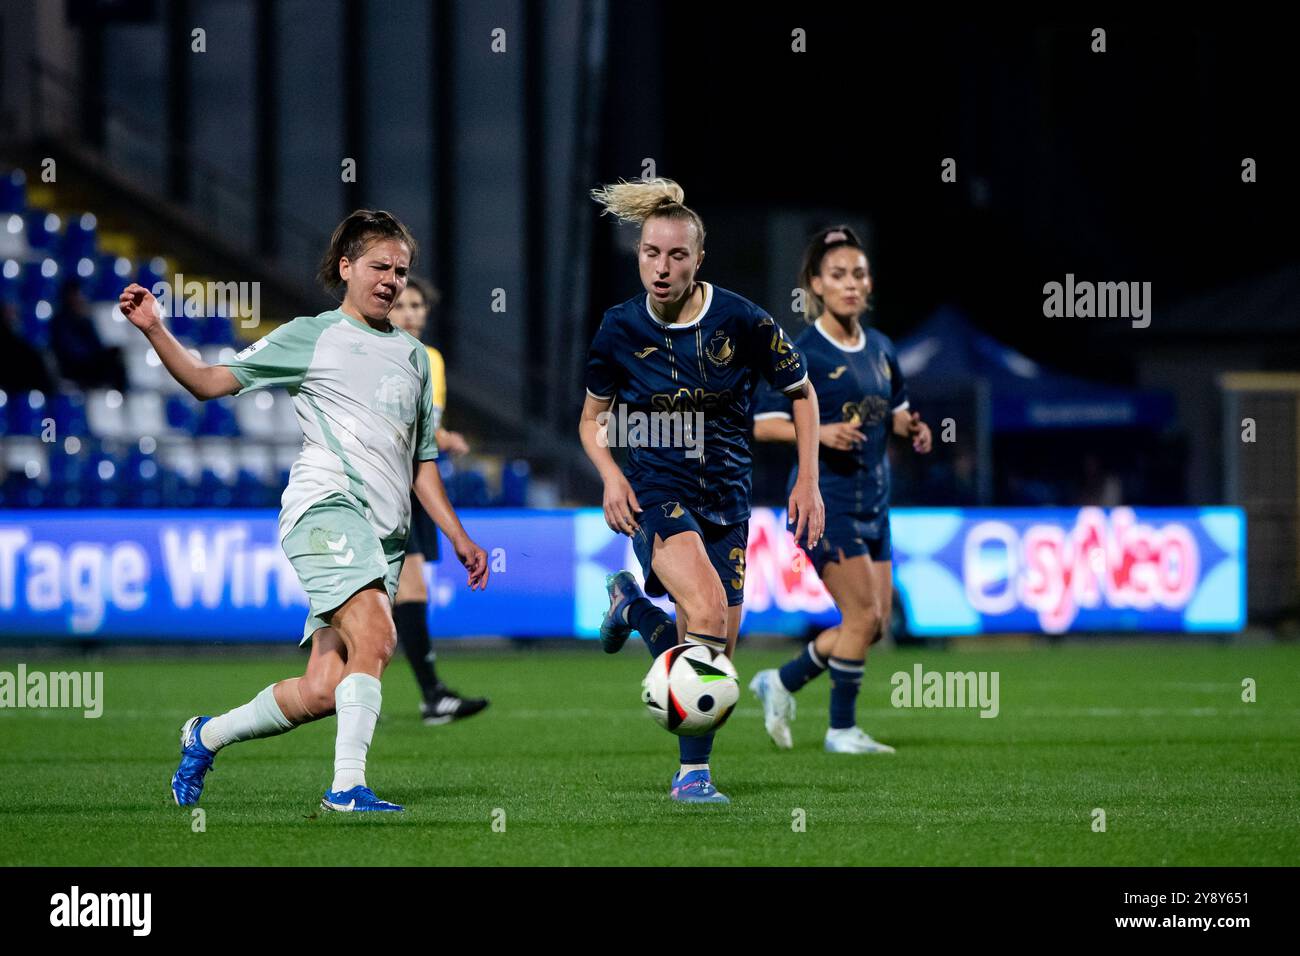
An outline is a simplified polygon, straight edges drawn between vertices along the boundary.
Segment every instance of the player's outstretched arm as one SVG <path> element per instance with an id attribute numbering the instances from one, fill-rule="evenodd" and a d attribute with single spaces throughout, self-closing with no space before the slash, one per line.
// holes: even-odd
<path id="1" fill-rule="evenodd" d="M 427 460 L 417 462 L 413 486 L 417 499 L 438 527 L 448 538 L 458 558 L 468 573 L 468 582 L 471 590 L 486 588 L 489 572 L 486 552 L 469 537 L 449 501 L 435 461 Z"/>
<path id="2" fill-rule="evenodd" d="M 579 426 L 580 439 L 586 453 L 599 472 L 604 483 L 603 506 L 607 525 L 616 532 L 631 535 L 639 528 L 634 516 L 642 511 L 633 490 L 609 450 L 604 416 L 612 404 L 612 399 L 597 399 L 588 394 L 585 400 Z"/>
<path id="3" fill-rule="evenodd" d="M 235 393 L 241 386 L 228 367 L 220 365 L 208 365 L 190 353 L 167 328 L 162 319 L 161 308 L 155 297 L 143 286 L 133 283 L 124 289 L 119 298 L 119 307 L 126 318 L 145 335 L 169 373 L 197 399 L 207 400 Z"/>
<path id="4" fill-rule="evenodd" d="M 798 452 L 798 471 L 788 504 L 788 514 L 796 523 L 795 540 L 803 544 L 806 530 L 806 547 L 813 548 L 820 539 L 825 525 L 825 510 L 819 488 L 819 465 L 818 454 L 819 432 L 819 412 L 816 393 L 810 382 L 805 382 L 800 393 L 792 393 L 792 414 Z"/>

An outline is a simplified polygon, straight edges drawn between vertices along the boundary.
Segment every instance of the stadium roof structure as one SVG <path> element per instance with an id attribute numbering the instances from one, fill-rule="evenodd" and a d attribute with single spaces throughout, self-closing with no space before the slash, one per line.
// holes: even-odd
<path id="1" fill-rule="evenodd" d="M 1173 396 L 1163 391 L 1128 388 L 1090 381 L 1045 367 L 979 330 L 956 308 L 942 306 L 913 335 L 897 343 L 898 360 L 912 395 L 938 399 L 974 394 L 988 398 L 988 423 L 995 433 L 1044 429 L 1130 427 L 1160 429 L 1174 421 Z"/>

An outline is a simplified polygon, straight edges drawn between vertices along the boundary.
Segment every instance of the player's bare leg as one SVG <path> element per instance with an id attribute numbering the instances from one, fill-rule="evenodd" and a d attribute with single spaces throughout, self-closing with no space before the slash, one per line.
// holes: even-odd
<path id="1" fill-rule="evenodd" d="M 312 637 L 312 647 L 306 671 L 302 676 L 283 680 L 274 685 L 275 701 L 284 715 L 296 725 L 313 721 L 335 714 L 335 690 L 346 670 L 347 652 L 341 636 L 334 627 L 324 627 L 317 630 Z"/>
<path id="2" fill-rule="evenodd" d="M 197 802 L 202 792 L 206 773 L 211 769 L 216 753 L 230 744 L 282 734 L 300 725 L 335 713 L 334 691 L 345 670 L 346 650 L 338 633 L 331 626 L 317 629 L 312 638 L 312 647 L 305 674 L 271 684 L 249 702 L 216 717 L 196 716 L 187 721 L 181 732 L 181 761 L 172 781 L 173 796 L 178 805 L 189 805 Z"/>
<path id="3" fill-rule="evenodd" d="M 734 658 L 739 629 L 743 612 L 743 606 L 729 606 L 727 610 L 727 617 L 726 632 L 727 640 L 726 653 L 729 658 Z M 686 613 L 679 608 L 676 621 L 678 638 L 678 643 L 684 643 L 686 633 L 690 625 Z"/>
<path id="4" fill-rule="evenodd" d="M 365 771 L 367 754 L 382 705 L 381 678 L 396 649 L 397 638 L 388 595 L 377 581 L 352 596 L 331 615 L 331 623 L 341 637 L 346 649 L 344 673 L 335 690 L 335 709 L 338 717 L 334 779 L 322 802 L 324 809 L 348 811 L 361 810 L 401 810 L 399 806 L 379 800 L 366 784 Z"/>
<path id="5" fill-rule="evenodd" d="M 881 561 L 875 563 L 873 569 L 873 581 L 875 589 L 877 606 L 879 610 L 879 624 L 875 635 L 872 640 L 872 646 L 890 635 L 890 629 L 892 618 L 893 585 L 892 578 L 892 561 Z"/>
<path id="6" fill-rule="evenodd" d="M 682 641 L 697 643 L 722 651 L 727 647 L 727 610 L 726 594 L 699 535 L 692 532 L 682 532 L 665 540 L 656 535 L 652 556 L 652 568 L 677 605 L 680 622 L 683 611 L 690 624 L 689 630 L 680 631 Z"/>
<path id="7" fill-rule="evenodd" d="M 826 659 L 832 682 L 831 724 L 825 739 L 825 750 L 835 753 L 893 753 L 893 748 L 876 741 L 856 725 L 856 699 L 865 667 L 868 649 L 881 635 L 882 612 L 879 602 L 880 578 L 893 572 L 888 562 L 875 562 L 866 554 L 826 565 L 823 571 L 823 582 L 842 614 L 830 657 Z"/>
<path id="8" fill-rule="evenodd" d="M 731 616 L 722 584 L 698 534 L 684 531 L 665 540 L 656 535 L 652 555 L 652 569 L 677 604 L 678 643 L 699 644 L 723 653 L 735 648 L 729 625 Z M 680 767 L 671 784 L 671 797 L 682 802 L 725 803 L 730 802 L 712 783 L 708 764 L 714 734 L 679 738 Z"/>

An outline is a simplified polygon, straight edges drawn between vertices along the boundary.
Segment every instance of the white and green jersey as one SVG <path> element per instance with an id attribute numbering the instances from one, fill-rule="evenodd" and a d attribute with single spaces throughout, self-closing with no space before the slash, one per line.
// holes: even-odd
<path id="1" fill-rule="evenodd" d="M 237 394 L 264 387 L 285 386 L 290 393 L 304 437 L 302 450 L 291 470 L 289 483 L 283 494 L 279 528 L 282 540 L 311 505 L 337 493 L 352 500 L 380 538 L 406 535 L 410 526 L 413 462 L 437 459 L 430 364 L 426 346 L 400 328 L 381 333 L 337 309 L 311 317 L 297 317 L 241 351 L 228 365 L 241 387 Z"/>

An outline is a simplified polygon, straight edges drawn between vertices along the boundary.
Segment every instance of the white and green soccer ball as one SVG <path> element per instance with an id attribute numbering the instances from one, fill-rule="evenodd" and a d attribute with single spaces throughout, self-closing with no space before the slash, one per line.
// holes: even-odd
<path id="1" fill-rule="evenodd" d="M 729 658 L 723 653 L 702 645 L 679 644 L 664 652 L 656 658 L 642 683 L 642 699 L 652 717 L 667 730 L 680 736 L 698 736 L 720 728 L 732 713 L 738 701 L 740 692 L 737 671 Z"/>

